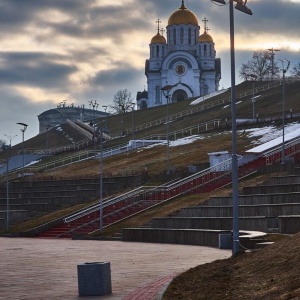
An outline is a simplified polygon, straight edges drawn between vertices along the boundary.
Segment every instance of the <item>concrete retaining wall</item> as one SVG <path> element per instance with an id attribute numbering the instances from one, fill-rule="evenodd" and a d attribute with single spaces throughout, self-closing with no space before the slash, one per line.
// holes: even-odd
<path id="1" fill-rule="evenodd" d="M 28 211 L 27 218 L 22 217 L 20 212 L 20 219 L 10 219 L 10 225 L 15 222 L 19 222 L 34 216 L 54 211 L 65 207 L 69 207 L 79 203 L 84 203 L 99 199 L 99 178 L 88 178 L 86 179 L 50 180 L 40 181 L 31 181 L 9 182 L 9 202 L 11 210 L 15 210 Z M 140 186 L 144 180 L 143 176 L 138 176 L 114 177 L 110 178 L 106 177 L 103 178 L 103 196 L 105 197 L 130 187 Z M 6 211 L 6 183 L 0 184 L 0 209 Z M 3 228 L 3 222 L 0 222 L 0 228 Z"/>
<path id="2" fill-rule="evenodd" d="M 25 210 L 10 210 L 9 213 L 9 224 L 26 220 L 30 217 L 30 212 Z M 5 211 L 0 211 L 0 219 L 2 219 L 4 224 L 3 225 L 6 223 L 7 212 Z"/>
<path id="3" fill-rule="evenodd" d="M 219 247 L 219 233 L 230 233 L 229 231 L 215 230 L 204 230 L 182 229 L 168 229 L 136 228 L 126 228 L 122 230 L 122 240 L 125 241 L 139 242 L 162 243 L 176 244 L 197 245 L 215 247 Z"/>
<path id="4" fill-rule="evenodd" d="M 263 205 L 259 205 L 239 206 L 239 217 L 253 216 L 257 216 L 276 217 L 280 215 L 289 215 L 300 214 L 300 203 L 298 204 L 283 204 Z M 232 206 L 216 206 L 218 207 L 210 206 L 197 206 L 195 207 L 191 207 L 185 208 L 180 211 L 178 215 L 180 217 L 232 217 Z"/>
<path id="5" fill-rule="evenodd" d="M 152 219 L 151 224 L 151 228 L 162 228 L 185 229 L 199 229 L 228 230 L 232 230 L 232 218 L 195 218 L 169 217 L 164 218 L 156 218 Z M 239 218 L 240 229 L 244 230 L 253 231 L 259 231 L 268 232 L 268 228 L 274 228 L 273 221 L 269 222 L 269 219 L 265 217 L 250 217 L 248 218 Z"/>
<path id="6" fill-rule="evenodd" d="M 300 192 L 300 185 L 296 183 L 294 184 L 284 184 L 268 185 L 249 187 L 244 187 L 243 190 L 243 194 L 247 195 L 252 194 L 264 194 L 279 193 L 283 193 Z"/>
<path id="7" fill-rule="evenodd" d="M 278 222 L 279 224 L 278 229 L 279 233 L 288 234 L 294 234 L 300 232 L 300 215 L 293 215 L 289 216 L 280 216 Z"/>
<path id="8" fill-rule="evenodd" d="M 270 204 L 293 203 L 300 203 L 300 193 L 295 192 L 297 193 L 293 193 L 285 194 L 287 193 L 267 194 L 244 195 L 239 195 L 239 204 L 242 205 L 251 205 Z M 217 206 L 232 205 L 232 197 L 211 197 L 209 200 L 202 204 L 200 205 L 205 206 Z"/>
<path id="9" fill-rule="evenodd" d="M 272 177 L 268 180 L 268 184 L 272 185 L 279 184 L 292 184 L 296 183 L 300 184 L 300 176 L 298 175 L 291 175 L 287 176 L 280 176 Z"/>

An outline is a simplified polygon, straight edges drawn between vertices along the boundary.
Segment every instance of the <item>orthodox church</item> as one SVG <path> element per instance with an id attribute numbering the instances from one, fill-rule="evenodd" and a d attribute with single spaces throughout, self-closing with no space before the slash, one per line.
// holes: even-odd
<path id="1" fill-rule="evenodd" d="M 166 91 L 168 94 L 169 103 L 177 102 L 188 98 L 202 96 L 214 92 L 218 90 L 221 77 L 221 63 L 220 58 L 216 58 L 215 45 L 212 38 L 208 33 L 208 29 L 207 24 L 208 20 L 204 17 L 204 31 L 200 36 L 200 28 L 197 17 L 194 13 L 185 7 L 184 0 L 182 0 L 181 6 L 169 17 L 168 21 L 166 39 L 163 35 L 164 30 L 159 28 L 161 21 L 157 19 L 157 34 L 151 39 L 150 46 L 150 58 L 145 61 L 145 72 L 148 86 L 147 91 L 137 92 L 137 109 L 144 109 L 167 104 Z"/>

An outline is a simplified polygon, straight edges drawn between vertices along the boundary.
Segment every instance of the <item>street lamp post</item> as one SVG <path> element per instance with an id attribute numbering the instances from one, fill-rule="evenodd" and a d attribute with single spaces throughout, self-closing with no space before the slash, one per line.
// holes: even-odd
<path id="1" fill-rule="evenodd" d="M 167 108 L 166 125 L 166 131 L 167 149 L 167 175 L 171 174 L 170 173 L 170 166 L 169 149 L 169 143 L 170 145 L 169 138 L 169 106 L 170 90 L 172 89 L 173 85 L 166 85 L 161 89 L 166 99 L 167 103 Z"/>
<path id="2" fill-rule="evenodd" d="M 257 97 L 258 97 L 260 96 L 254 97 L 254 92 L 255 80 L 257 79 L 257 75 L 253 74 L 249 74 L 248 76 L 252 79 L 252 99 L 251 97 L 252 105 L 252 119 L 254 122 L 255 114 L 255 102 Z"/>
<path id="3" fill-rule="evenodd" d="M 107 117 L 105 114 L 105 128 L 107 128 Z M 104 108 L 105 112 L 106 113 L 108 106 L 106 105 L 101 106 Z"/>
<path id="4" fill-rule="evenodd" d="M 290 62 L 289 60 L 283 59 L 279 59 L 282 63 L 282 69 L 283 75 L 282 88 L 283 86 L 282 93 L 282 162 L 280 163 L 284 164 L 285 162 L 285 152 L 284 154 L 285 148 L 284 144 L 285 142 L 285 128 L 284 130 L 285 122 L 285 74 L 289 68 Z M 286 67 L 284 66 L 285 62 L 287 62 L 287 66 Z"/>
<path id="5" fill-rule="evenodd" d="M 103 229 L 103 133 L 109 133 L 109 131 L 105 128 L 100 128 L 100 182 L 99 201 L 100 212 L 99 221 L 100 221 L 99 228 L 100 234 L 102 233 Z"/>
<path id="6" fill-rule="evenodd" d="M 230 42 L 231 64 L 231 102 L 232 124 L 232 172 L 233 206 L 233 237 L 232 251 L 235 256 L 239 251 L 239 210 L 238 187 L 238 170 L 237 153 L 236 130 L 236 99 L 235 76 L 235 63 L 234 40 L 234 18 L 233 1 L 237 2 L 235 8 L 240 11 L 250 15 L 252 15 L 252 11 L 246 6 L 247 0 L 245 3 L 241 0 L 229 0 L 230 20 Z M 227 3 L 223 0 L 211 0 L 224 5 Z"/>
<path id="7" fill-rule="evenodd" d="M 123 114 L 125 113 L 125 106 L 123 104 L 119 104 L 119 106 L 121 109 L 121 116 L 122 130 L 122 134 L 120 135 L 124 136 L 125 135 L 124 124 L 124 118 Z"/>
<path id="8" fill-rule="evenodd" d="M 96 114 L 95 116 L 95 111 L 99 105 L 96 100 L 91 100 L 90 102 L 89 100 L 89 105 L 92 106 L 93 110 L 94 121 L 93 122 L 93 134 L 94 148 L 94 152 L 95 154 L 96 143 L 96 139 L 95 124 Z"/>
<path id="9" fill-rule="evenodd" d="M 271 52 L 271 69 L 272 67 L 271 74 L 271 81 L 273 81 L 274 71 L 274 58 L 275 54 L 274 51 L 281 51 L 278 49 L 274 49 L 273 47 L 269 49 L 266 49 Z"/>
<path id="10" fill-rule="evenodd" d="M 133 113 L 134 111 L 135 103 L 131 103 L 132 105 L 132 140 L 134 140 L 134 117 Z"/>
<path id="11" fill-rule="evenodd" d="M 24 164 L 25 166 L 24 155 L 25 148 L 24 145 L 24 134 L 28 126 L 28 125 L 24 123 L 20 123 L 20 122 L 16 124 L 20 125 L 24 127 L 19 130 L 22 132 L 22 136 L 23 152 L 23 165 L 22 170 L 24 176 Z"/>
<path id="12" fill-rule="evenodd" d="M 9 146 L 11 149 L 11 142 L 15 136 L 16 137 L 18 136 L 16 135 L 12 136 L 4 134 L 4 136 L 6 136 L 9 140 L 10 143 Z"/>
<path id="13" fill-rule="evenodd" d="M 46 130 L 46 142 L 47 152 L 49 149 L 49 143 L 48 134 L 50 126 L 51 125 L 47 125 Z"/>
<path id="14" fill-rule="evenodd" d="M 13 138 L 17 136 L 17 135 L 12 136 L 4 134 L 9 140 L 10 142 L 9 146 L 6 146 L 7 155 L 6 160 L 6 230 L 10 229 L 9 228 L 9 214 L 10 216 L 9 209 L 9 173 L 9 159 L 10 159 L 9 155 L 9 151 L 11 148 L 11 140 L 12 142 Z"/>

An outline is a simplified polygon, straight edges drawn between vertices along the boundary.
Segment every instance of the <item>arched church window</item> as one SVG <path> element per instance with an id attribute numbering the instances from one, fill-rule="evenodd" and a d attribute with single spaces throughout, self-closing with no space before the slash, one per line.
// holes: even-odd
<path id="1" fill-rule="evenodd" d="M 173 29 L 173 42 L 175 46 L 176 44 L 176 29 Z"/>
<path id="2" fill-rule="evenodd" d="M 156 49 L 156 57 L 159 57 L 159 46 L 157 44 Z"/>
<path id="3" fill-rule="evenodd" d="M 160 90 L 160 86 L 156 86 L 156 90 L 155 103 L 160 103 L 160 93 L 161 95 Z"/>
<path id="4" fill-rule="evenodd" d="M 205 83 L 204 88 L 204 95 L 207 95 L 208 93 L 208 87 Z"/>
<path id="5" fill-rule="evenodd" d="M 204 56 L 207 56 L 207 45 L 205 43 L 204 48 Z"/>
<path id="6" fill-rule="evenodd" d="M 212 45 L 209 46 L 210 50 L 210 56 L 212 56 Z"/>
<path id="7" fill-rule="evenodd" d="M 143 109 L 147 109 L 147 102 L 146 101 L 142 101 L 140 105 L 140 109 L 142 110 Z"/>
<path id="8" fill-rule="evenodd" d="M 180 30 L 180 44 L 183 44 L 184 42 L 184 30 L 182 27 Z"/>
<path id="9" fill-rule="evenodd" d="M 152 46 L 152 56 L 155 56 L 155 46 Z"/>
<path id="10" fill-rule="evenodd" d="M 191 41 L 191 31 L 192 31 L 190 27 L 188 30 L 188 43 L 190 46 L 192 42 Z"/>

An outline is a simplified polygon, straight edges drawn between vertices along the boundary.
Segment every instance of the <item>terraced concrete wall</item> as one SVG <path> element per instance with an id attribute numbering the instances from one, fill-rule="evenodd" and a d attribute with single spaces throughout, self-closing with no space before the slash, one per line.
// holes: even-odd
<path id="1" fill-rule="evenodd" d="M 288 183 L 290 184 L 283 184 L 269 185 L 259 186 L 249 187 L 245 187 L 244 186 L 243 191 L 245 195 L 254 194 L 261 194 L 280 193 L 285 193 L 296 192 L 300 192 L 300 185 L 296 183 L 294 184 Z"/>
<path id="2" fill-rule="evenodd" d="M 296 192 L 292 193 L 287 193 L 265 194 L 243 195 L 239 195 L 239 204 L 242 205 L 249 205 L 270 204 L 293 203 L 300 203 L 300 192 Z M 202 206 L 217 206 L 232 205 L 232 197 L 211 197 L 209 200 L 202 204 Z"/>
<path id="3" fill-rule="evenodd" d="M 165 218 L 156 218 L 152 219 L 151 224 L 152 228 L 160 228 L 193 229 L 206 229 L 221 230 L 232 230 L 232 218 L 216 218 L 218 217 L 210 218 L 187 218 L 175 217 L 173 218 L 167 217 Z M 269 219 L 265 217 L 251 217 L 247 218 L 239 218 L 240 229 L 244 230 L 253 231 L 260 231 L 267 232 L 269 227 L 275 228 L 273 222 L 269 222 Z"/>
<path id="4" fill-rule="evenodd" d="M 296 216 L 280 216 L 279 219 L 278 224 L 279 222 L 279 228 L 278 226 L 279 233 L 288 234 L 294 234 L 299 232 L 300 228 L 300 215 Z"/>
<path id="5" fill-rule="evenodd" d="M 300 215 L 300 203 L 295 204 L 280 204 L 243 206 L 239 206 L 239 213 L 240 217 L 251 216 L 259 216 L 274 217 L 282 215 L 296 215 L 294 214 Z M 195 207 L 190 207 L 182 209 L 177 216 L 184 217 L 232 217 L 232 206 L 205 206 L 201 207 L 197 206 Z"/>
<path id="6" fill-rule="evenodd" d="M 162 243 L 176 244 L 197 245 L 215 247 L 219 247 L 219 233 L 230 233 L 229 231 L 215 230 L 199 230 L 177 229 L 152 229 L 130 228 L 126 228 L 122 230 L 122 240 L 125 241 L 139 242 Z"/>

